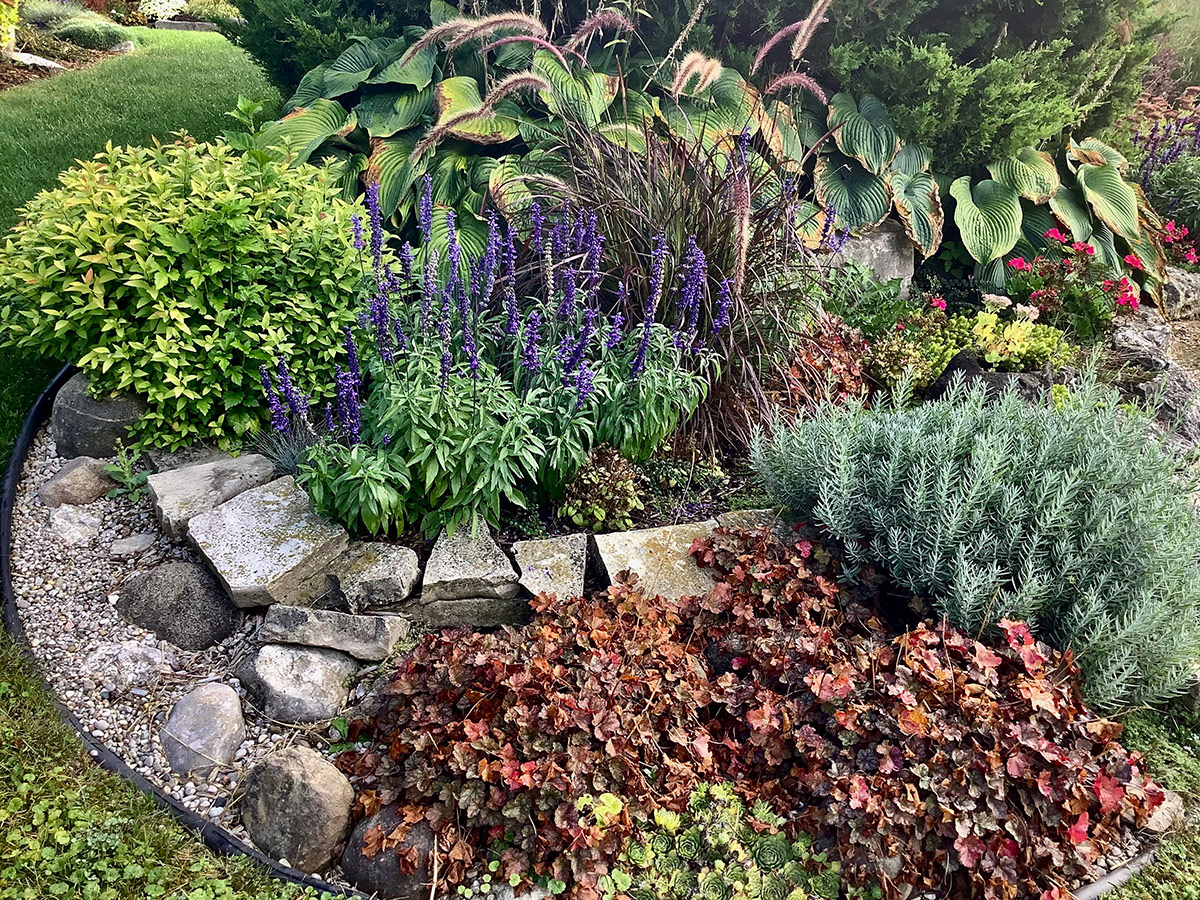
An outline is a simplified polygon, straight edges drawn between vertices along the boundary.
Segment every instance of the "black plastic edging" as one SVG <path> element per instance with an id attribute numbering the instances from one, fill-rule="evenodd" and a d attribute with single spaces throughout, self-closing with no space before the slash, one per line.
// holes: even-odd
<path id="1" fill-rule="evenodd" d="M 199 834 L 205 845 L 215 852 L 230 856 L 245 855 L 281 880 L 352 900 L 371 900 L 366 894 L 332 885 L 314 876 L 281 865 L 218 825 L 195 814 L 133 769 L 104 745 L 91 736 L 43 679 L 43 685 L 63 719 L 75 732 L 87 749 L 91 758 L 106 770 L 122 777 L 153 798 L 157 805 L 169 811 L 183 826 Z M 17 610 L 11 575 L 12 518 L 21 472 L 38 429 L 50 416 L 55 395 L 74 373 L 74 367 L 66 366 L 57 374 L 35 402 L 16 441 L 0 493 L 0 594 L 3 598 L 3 625 L 22 652 L 41 671 L 40 663 L 29 646 Z M 1121 886 L 1154 859 L 1155 849 L 1151 848 L 1093 883 L 1081 887 L 1072 893 L 1078 900 L 1096 900 Z"/>
<path id="2" fill-rule="evenodd" d="M 91 736 L 41 676 L 41 666 L 29 645 L 17 609 L 13 586 L 11 549 L 13 514 L 21 473 L 38 430 L 49 418 L 56 393 L 76 371 L 67 365 L 52 380 L 35 402 L 27 417 L 15 444 L 0 492 L 0 595 L 3 599 L 3 623 L 5 629 L 23 653 L 35 666 L 46 690 L 63 719 L 82 741 L 90 757 L 104 769 L 125 779 L 150 796 L 158 806 L 167 810 L 186 828 L 198 834 L 208 848 L 223 855 L 248 857 L 280 880 L 324 892 L 336 897 L 366 899 L 367 895 L 330 884 L 319 878 L 280 864 L 221 827 L 191 811 L 133 769 L 103 744 Z"/>

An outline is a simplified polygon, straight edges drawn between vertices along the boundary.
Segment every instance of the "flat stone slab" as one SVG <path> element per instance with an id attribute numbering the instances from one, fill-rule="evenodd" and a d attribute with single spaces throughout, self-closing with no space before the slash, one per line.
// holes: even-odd
<path id="1" fill-rule="evenodd" d="M 519 584 L 535 596 L 543 593 L 565 599 L 583 596 L 587 556 L 587 534 L 576 534 L 546 539 L 517 542 L 513 544 L 513 552 L 520 574 Z"/>
<path id="2" fill-rule="evenodd" d="M 753 531 L 766 528 L 777 532 L 784 528 L 785 524 L 780 510 L 772 509 L 754 509 L 752 510 L 738 510 L 727 512 L 717 516 L 718 525 L 727 529 Z"/>
<path id="3" fill-rule="evenodd" d="M 227 456 L 212 461 L 156 473 L 148 477 L 147 486 L 163 529 L 171 539 L 180 540 L 186 537 L 188 524 L 193 517 L 220 506 L 247 490 L 266 484 L 273 480 L 275 472 L 273 463 L 265 457 L 257 454 L 250 454 L 235 458 Z"/>
<path id="4" fill-rule="evenodd" d="M 281 605 L 277 604 L 268 609 L 258 636 L 263 643 L 295 644 L 340 650 L 362 661 L 379 661 L 389 656 L 396 644 L 408 634 L 411 626 L 408 618 L 391 615 L 356 615 L 333 611 Z"/>
<path id="5" fill-rule="evenodd" d="M 153 448 L 147 450 L 144 457 L 154 472 L 161 473 L 176 469 L 208 463 L 230 458 L 231 454 L 207 443 L 197 443 L 176 451 L 169 451 Z"/>
<path id="6" fill-rule="evenodd" d="M 330 720 L 339 713 L 347 702 L 350 680 L 358 670 L 358 663 L 349 655 L 335 650 L 274 644 L 265 644 L 252 656 L 245 660 L 235 673 L 253 703 L 268 717 L 287 723 L 306 723 Z"/>
<path id="7" fill-rule="evenodd" d="M 397 607 L 410 597 L 420 577 L 419 559 L 414 551 L 404 546 L 376 542 L 352 541 L 346 552 L 334 562 L 330 573 L 336 582 L 338 590 L 351 610 L 388 609 Z"/>
<path id="8" fill-rule="evenodd" d="M 707 521 L 633 531 L 596 535 L 595 541 L 600 563 L 610 582 L 614 581 L 620 572 L 627 570 L 636 573 L 646 592 L 676 600 L 686 596 L 706 595 L 714 584 L 711 574 L 698 566 L 688 553 L 695 540 L 709 537 L 718 525 L 716 519 Z"/>
<path id="9" fill-rule="evenodd" d="M 349 540 L 346 530 L 310 510 L 308 496 L 296 486 L 293 478 L 289 476 L 244 492 L 216 508 L 192 518 L 188 530 L 188 536 L 224 584 L 235 603 L 243 608 L 293 602 L 305 582 L 324 569 L 346 550 Z"/>
<path id="10" fill-rule="evenodd" d="M 532 612 L 529 604 L 524 598 L 516 597 L 508 599 L 484 598 L 464 598 L 449 600 L 441 600 L 415 605 L 412 609 L 412 615 L 421 618 L 431 627 L 437 629 L 458 626 L 468 626 L 474 628 L 489 628 L 507 625 L 522 625 L 528 622 Z"/>
<path id="11" fill-rule="evenodd" d="M 518 576 L 509 559 L 495 542 L 485 527 L 480 527 L 473 537 L 469 527 L 460 527 L 452 536 L 443 531 L 437 540 L 426 567 L 421 598 L 423 603 L 446 600 L 487 598 L 506 599 L 514 597 L 519 591 Z"/>
<path id="12" fill-rule="evenodd" d="M 63 505 L 51 510 L 47 520 L 47 529 L 63 544 L 70 547 L 88 544 L 99 535 L 103 521 L 100 515 L 83 507 L 68 505 Z"/>
<path id="13" fill-rule="evenodd" d="M 65 71 L 65 67 L 57 62 L 35 54 L 24 52 L 14 52 L 9 56 L 13 62 L 22 65 L 57 70 Z"/>

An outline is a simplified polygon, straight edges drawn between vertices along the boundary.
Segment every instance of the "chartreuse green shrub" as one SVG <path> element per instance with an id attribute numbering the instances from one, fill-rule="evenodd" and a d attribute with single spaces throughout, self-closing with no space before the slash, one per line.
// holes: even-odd
<path id="1" fill-rule="evenodd" d="M 1012 392 L 991 404 L 983 387 L 955 386 L 943 401 L 905 409 L 906 392 L 902 385 L 893 404 L 866 410 L 859 404 L 822 407 L 809 419 L 778 429 L 754 448 L 754 462 L 780 502 L 845 544 L 852 577 L 867 566 L 882 566 L 897 584 L 930 599 L 941 616 L 974 634 L 1006 618 L 1028 620 L 1043 641 L 1075 651 L 1090 701 L 1108 711 L 1160 701 L 1182 691 L 1193 680 L 1200 653 L 1200 524 L 1173 456 L 1145 414 L 1122 407 L 1116 395 L 1086 375 L 1081 384 L 1043 404 L 1028 404 Z"/>
<path id="2" fill-rule="evenodd" d="M 241 156 L 225 145 L 183 142 L 146 148 L 109 148 L 60 176 L 60 187 L 39 194 L 25 208 L 0 253 L 0 346 L 18 346 L 81 365 L 97 392 L 132 391 L 148 400 L 149 409 L 135 430 L 139 439 L 172 449 L 202 438 L 225 444 L 257 431 L 262 412 L 259 368 L 283 355 L 304 360 L 302 388 L 318 400 L 330 393 L 333 368 L 345 327 L 355 322 L 350 291 L 359 277 L 359 260 L 351 245 L 351 207 L 337 198 L 326 170 L 309 166 L 291 168 L 254 153 Z"/>

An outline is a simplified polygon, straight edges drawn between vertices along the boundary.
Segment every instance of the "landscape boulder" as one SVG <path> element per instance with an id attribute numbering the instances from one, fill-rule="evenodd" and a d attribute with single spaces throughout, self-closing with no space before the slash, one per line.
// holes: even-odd
<path id="1" fill-rule="evenodd" d="M 193 517 L 216 508 L 247 490 L 266 484 L 274 479 L 274 464 L 262 455 L 248 454 L 236 458 L 226 457 L 203 463 L 168 470 L 150 475 L 147 480 L 147 487 L 164 531 L 173 539 L 180 540 L 186 537 L 188 524 Z"/>
<path id="2" fill-rule="evenodd" d="M 306 873 L 320 872 L 332 862 L 349 829 L 354 792 L 349 780 L 331 763 L 314 750 L 293 746 L 273 754 L 253 767 L 247 775 L 241 812 L 243 824 L 252 842 L 264 853 L 277 860 L 286 860 L 290 866 Z"/>
<path id="3" fill-rule="evenodd" d="M 711 573 L 696 564 L 689 552 L 695 540 L 709 537 L 717 526 L 716 519 L 701 522 L 598 535 L 594 536 L 597 553 L 604 574 L 611 584 L 621 572 L 628 570 L 638 575 L 640 583 L 646 592 L 675 600 L 688 596 L 706 595 L 714 585 Z"/>
<path id="4" fill-rule="evenodd" d="M 160 740 L 170 768 L 177 774 L 206 778 L 215 769 L 230 765 L 246 734 L 240 699 L 236 691 L 224 683 L 207 683 L 195 688 L 175 703 L 160 734 Z"/>
<path id="5" fill-rule="evenodd" d="M 431 854 L 434 848 L 434 836 L 428 825 L 423 821 L 408 825 L 398 804 L 393 804 L 358 822 L 347 841 L 341 860 L 341 867 L 351 885 L 363 893 L 393 900 L 424 900 L 429 897 L 432 878 Z M 376 852 L 368 852 L 367 845 L 376 846 L 379 836 L 385 836 L 396 842 Z M 401 854 L 409 856 L 415 865 L 407 874 L 399 859 Z"/>
<path id="6" fill-rule="evenodd" d="M 587 553 L 587 534 L 574 534 L 546 539 L 516 542 L 513 546 L 513 554 L 520 573 L 519 584 L 534 596 L 545 593 L 564 599 L 583 596 Z"/>
<path id="7" fill-rule="evenodd" d="M 186 650 L 201 650 L 212 646 L 233 635 L 241 626 L 244 614 L 231 600 L 220 582 L 205 567 L 193 562 L 176 561 L 166 563 L 128 582 L 120 589 L 116 607 L 119 614 L 128 621 L 154 632 L 156 636 Z"/>
<path id="8" fill-rule="evenodd" d="M 47 507 L 55 508 L 65 505 L 86 505 L 99 500 L 116 487 L 116 483 L 107 473 L 104 461 L 86 456 L 79 456 L 70 460 L 38 490 L 38 498 Z"/>
<path id="9" fill-rule="evenodd" d="M 114 691 L 124 691 L 136 688 L 149 688 L 158 683 L 162 675 L 173 671 L 177 661 L 170 652 L 136 641 L 104 643 L 90 653 L 79 666 L 79 675 L 85 686 L 89 684 Z"/>
<path id="10" fill-rule="evenodd" d="M 395 645 L 409 633 L 410 621 L 405 617 L 394 615 L 356 615 L 333 611 L 289 606 L 278 604 L 269 608 L 258 634 L 259 640 L 265 643 L 294 644 L 338 650 L 364 661 L 380 661 L 390 655 Z"/>
<path id="11" fill-rule="evenodd" d="M 850 239 L 842 253 L 836 257 L 836 265 L 843 265 L 845 260 L 853 261 L 871 270 L 879 281 L 886 283 L 895 280 L 900 280 L 902 297 L 908 297 L 915 272 L 915 252 L 912 242 L 908 237 L 901 222 L 888 218 L 881 224 Z"/>
<path id="12" fill-rule="evenodd" d="M 1194 319 L 1200 316 L 1200 273 L 1192 272 L 1176 267 L 1167 267 L 1168 280 L 1163 289 L 1163 309 L 1169 319 Z"/>
<path id="13" fill-rule="evenodd" d="M 332 719 L 345 705 L 348 698 L 349 682 L 358 670 L 358 663 L 349 655 L 337 650 L 276 644 L 265 644 L 243 662 L 235 673 L 255 706 L 270 718 L 289 723 L 310 723 Z"/>
<path id="14" fill-rule="evenodd" d="M 510 561 L 493 539 L 485 526 L 481 526 L 473 537 L 470 527 L 459 527 L 451 536 L 444 529 L 437 540 L 425 569 L 421 599 L 424 604 L 440 600 L 476 599 L 486 598 L 507 599 L 515 597 L 519 590 L 518 576 Z"/>
<path id="15" fill-rule="evenodd" d="M 118 443 L 127 442 L 130 427 L 136 424 L 146 409 L 143 399 L 131 395 L 98 399 L 89 396 L 88 379 L 81 371 L 65 383 L 56 394 L 51 417 L 51 432 L 59 456 L 70 459 L 79 456 L 102 458 L 115 456 Z"/>
<path id="16" fill-rule="evenodd" d="M 1039 400 L 1049 389 L 1049 380 L 1035 373 L 1003 373 L 986 369 L 975 355 L 970 350 L 963 350 L 954 357 L 940 376 L 924 390 L 924 399 L 932 401 L 942 399 L 949 391 L 953 384 L 961 380 L 967 389 L 973 389 L 976 384 L 982 383 L 989 399 L 996 400 L 1007 391 L 1014 390 L 1025 399 L 1031 401 Z"/>
<path id="17" fill-rule="evenodd" d="M 293 478 L 289 476 L 243 492 L 228 502 L 190 519 L 188 536 L 224 584 L 234 602 L 244 608 L 293 602 L 302 595 L 304 584 L 325 570 L 348 547 L 348 535 L 345 529 L 312 511 L 306 494 L 296 486 Z"/>

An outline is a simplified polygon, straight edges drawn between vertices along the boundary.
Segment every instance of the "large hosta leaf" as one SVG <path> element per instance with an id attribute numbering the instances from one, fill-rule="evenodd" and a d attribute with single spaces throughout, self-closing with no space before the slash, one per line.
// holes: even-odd
<path id="1" fill-rule="evenodd" d="M 418 133 L 407 133 L 384 139 L 371 140 L 371 152 L 366 173 L 367 179 L 380 182 L 380 205 L 384 215 L 389 217 L 399 207 L 404 196 L 416 182 L 417 172 L 413 169 L 412 154 L 418 140 Z"/>
<path id="2" fill-rule="evenodd" d="M 902 146 L 892 163 L 892 168 L 897 171 L 910 176 L 928 172 L 932 162 L 932 150 L 926 146 L 918 143 L 907 143 Z"/>
<path id="3" fill-rule="evenodd" d="M 1021 237 L 1022 213 L 1019 196 L 1016 191 L 994 180 L 984 180 L 972 187 L 970 177 L 964 176 L 952 182 L 950 193 L 956 202 L 954 218 L 966 249 L 977 262 L 986 265 L 1007 254 Z"/>
<path id="4" fill-rule="evenodd" d="M 1074 241 L 1087 242 L 1092 236 L 1095 224 L 1090 210 L 1082 192 L 1077 185 L 1063 185 L 1049 201 L 1050 209 L 1058 222 L 1069 229 Z"/>
<path id="5" fill-rule="evenodd" d="M 891 208 L 891 199 L 886 182 L 879 176 L 866 170 L 854 160 L 834 153 L 819 158 L 816 168 L 815 177 L 818 199 L 827 207 L 833 207 L 836 211 L 838 225 L 857 230 L 877 225 L 887 217 Z"/>
<path id="6" fill-rule="evenodd" d="M 868 171 L 880 175 L 889 167 L 901 149 L 899 137 L 883 104 L 872 95 L 865 95 L 859 103 L 848 93 L 839 93 L 830 100 L 828 118 L 829 129 L 836 129 L 835 140 L 842 153 L 859 161 Z"/>
<path id="7" fill-rule="evenodd" d="M 944 220 L 944 214 L 936 182 L 931 175 L 924 173 L 909 175 L 894 170 L 890 177 L 890 186 L 895 207 L 909 237 L 925 258 L 935 254 L 941 245 Z"/>
<path id="8" fill-rule="evenodd" d="M 795 122 L 794 113 L 791 107 L 779 101 L 773 101 L 768 104 L 759 106 L 760 112 L 758 118 L 759 132 L 767 144 L 775 158 L 783 167 L 793 171 L 799 171 L 803 160 L 808 151 Z"/>
<path id="9" fill-rule="evenodd" d="M 432 86 L 420 91 L 410 88 L 394 91 L 385 91 L 365 96 L 355 109 L 359 126 L 366 129 L 370 137 L 390 137 L 398 132 L 407 130 L 427 121 L 434 111 L 434 92 Z"/>
<path id="10" fill-rule="evenodd" d="M 710 149 L 720 144 L 726 144 L 748 129 L 752 135 L 758 131 L 761 114 L 761 98 L 757 90 L 734 71 L 727 69 L 705 90 L 695 95 L 676 100 L 666 99 L 661 102 L 662 115 L 675 135 Z"/>
<path id="11" fill-rule="evenodd" d="M 1117 234 L 1131 241 L 1138 239 L 1140 231 L 1138 201 L 1133 185 L 1125 181 L 1117 167 L 1110 164 L 1099 166 L 1088 164 L 1081 164 L 1076 174 L 1078 184 L 1095 215 Z"/>
<path id="12" fill-rule="evenodd" d="M 1044 205 L 1037 205 L 1026 199 L 1022 198 L 1021 202 L 1022 216 L 1022 233 L 1024 242 L 1028 244 L 1028 249 L 1036 252 L 1042 250 L 1048 245 L 1048 241 L 1045 237 L 1046 233 L 1057 226 L 1049 208 Z"/>
<path id="13" fill-rule="evenodd" d="M 283 108 L 285 112 L 298 108 L 310 106 L 317 99 L 325 97 L 324 88 L 324 76 L 330 64 L 323 64 L 316 67 L 305 74 L 292 97 L 284 104 Z"/>
<path id="14" fill-rule="evenodd" d="M 1113 147 L 1094 137 L 1089 137 L 1078 143 L 1071 139 L 1067 152 L 1069 159 L 1094 165 L 1111 165 L 1117 168 L 1122 174 L 1126 172 L 1128 167 L 1128 159 Z"/>
<path id="15" fill-rule="evenodd" d="M 423 48 L 408 59 L 404 59 L 407 50 L 404 43 L 396 42 L 389 48 L 389 52 L 378 71 L 367 80 L 367 84 L 404 84 L 413 86 L 418 90 L 423 90 L 429 86 L 433 79 L 438 56 L 436 48 L 432 46 Z"/>
<path id="16" fill-rule="evenodd" d="M 493 111 L 482 109 L 482 100 L 477 82 L 469 76 L 459 76 L 440 81 L 436 87 L 436 97 L 439 116 L 437 126 L 448 125 L 450 133 L 462 139 L 476 143 L 489 144 L 500 143 L 515 139 L 519 133 L 517 122 L 520 112 L 519 108 L 506 99 L 499 102 Z"/>
<path id="17" fill-rule="evenodd" d="M 266 128 L 262 136 L 264 146 L 284 148 L 295 154 L 297 162 L 305 162 L 322 143 L 335 136 L 349 134 L 356 126 L 356 118 L 353 112 L 348 113 L 338 102 L 322 98 L 314 101 L 310 106 L 297 109 Z"/>
<path id="18" fill-rule="evenodd" d="M 538 91 L 541 100 L 556 115 L 569 114 L 575 119 L 588 127 L 594 127 L 599 123 L 616 96 L 619 85 L 618 78 L 593 71 L 586 71 L 576 74 L 564 67 L 550 51 L 540 50 L 534 54 L 532 70 L 552 86 L 549 90 Z"/>
<path id="19" fill-rule="evenodd" d="M 1014 154 L 989 165 L 988 170 L 994 180 L 1014 190 L 1023 197 L 1039 204 L 1048 202 L 1059 189 L 1061 182 L 1057 168 L 1050 154 L 1025 146 Z"/>
<path id="20" fill-rule="evenodd" d="M 373 71 L 388 59 L 389 49 L 394 42 L 392 39 L 379 38 L 371 40 L 358 39 L 339 56 L 325 71 L 323 82 L 323 97 L 332 98 L 356 89 L 371 76 Z"/>

